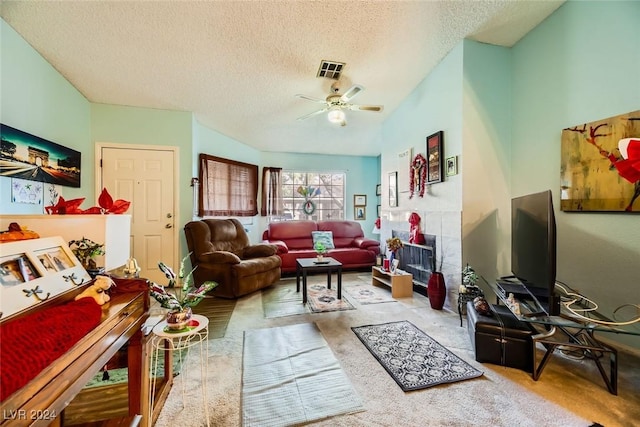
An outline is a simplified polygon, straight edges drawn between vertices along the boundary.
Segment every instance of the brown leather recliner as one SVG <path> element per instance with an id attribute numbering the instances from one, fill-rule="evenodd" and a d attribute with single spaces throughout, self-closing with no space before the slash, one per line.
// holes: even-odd
<path id="1" fill-rule="evenodd" d="M 187 223 L 184 228 L 187 243 L 193 268 L 197 267 L 193 273 L 194 283 L 198 286 L 205 281 L 210 280 L 220 284 L 211 293 L 217 296 L 227 298 L 236 298 L 266 287 L 272 285 L 281 278 L 281 260 L 276 254 L 277 249 L 274 245 L 262 244 L 251 245 L 248 237 L 241 223 L 235 219 L 205 219 Z"/>

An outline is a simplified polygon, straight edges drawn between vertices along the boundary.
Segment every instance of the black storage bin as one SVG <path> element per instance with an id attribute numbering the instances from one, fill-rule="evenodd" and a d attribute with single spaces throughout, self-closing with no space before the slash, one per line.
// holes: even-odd
<path id="1" fill-rule="evenodd" d="M 529 372 L 533 372 L 533 346 L 531 336 L 533 332 L 527 324 L 517 319 L 506 306 L 492 305 L 492 316 L 480 315 L 476 310 L 471 300 L 467 304 L 467 321 L 468 331 L 475 353 L 475 359 L 479 362 L 485 362 L 520 369 Z"/>

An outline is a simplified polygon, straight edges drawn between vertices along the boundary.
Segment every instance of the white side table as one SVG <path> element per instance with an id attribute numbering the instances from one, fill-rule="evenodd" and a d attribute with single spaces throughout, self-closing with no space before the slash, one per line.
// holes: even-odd
<path id="1" fill-rule="evenodd" d="M 208 327 L 209 319 L 205 316 L 194 314 L 191 321 L 194 325 L 188 330 L 181 332 L 174 332 L 167 330 L 167 321 L 161 321 L 153 328 L 151 340 L 152 356 L 152 375 L 150 375 L 150 383 L 149 414 L 153 414 L 156 381 L 154 379 L 154 374 L 157 373 L 158 363 L 160 353 L 166 350 L 171 351 L 179 351 L 178 355 L 181 367 L 180 374 L 182 386 L 183 405 L 183 409 L 186 408 L 186 400 L 185 395 L 187 374 L 189 367 L 184 362 L 188 355 L 191 347 L 199 346 L 203 406 L 205 413 L 207 426 L 210 426 L 208 410 L 206 377 L 208 368 L 208 347 L 207 343 L 208 335 Z M 181 350 L 187 349 L 187 354 L 183 357 Z"/>

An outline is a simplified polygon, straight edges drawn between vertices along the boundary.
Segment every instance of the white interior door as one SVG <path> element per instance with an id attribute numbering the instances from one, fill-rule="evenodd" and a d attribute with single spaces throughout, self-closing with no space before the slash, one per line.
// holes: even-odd
<path id="1" fill-rule="evenodd" d="M 129 147 L 125 146 L 112 147 L 100 146 L 102 169 L 102 187 L 107 189 L 114 199 L 122 199 L 131 201 L 131 207 L 127 213 L 131 214 L 131 238 L 130 242 L 131 254 L 138 262 L 141 269 L 140 276 L 163 285 L 167 284 L 167 279 L 158 267 L 159 260 L 173 267 L 177 274 L 178 266 L 177 261 L 177 239 L 175 224 L 175 178 L 175 170 L 176 154 L 173 149 Z"/>

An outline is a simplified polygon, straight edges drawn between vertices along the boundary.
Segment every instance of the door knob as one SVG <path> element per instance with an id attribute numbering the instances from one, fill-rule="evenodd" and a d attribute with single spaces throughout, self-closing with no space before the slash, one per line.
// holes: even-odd
<path id="1" fill-rule="evenodd" d="M 167 213 L 166 217 L 168 218 L 172 218 L 173 215 L 171 213 Z"/>
<path id="2" fill-rule="evenodd" d="M 169 229 L 172 228 L 172 224 L 171 223 L 167 223 L 165 226 L 165 228 Z"/>

